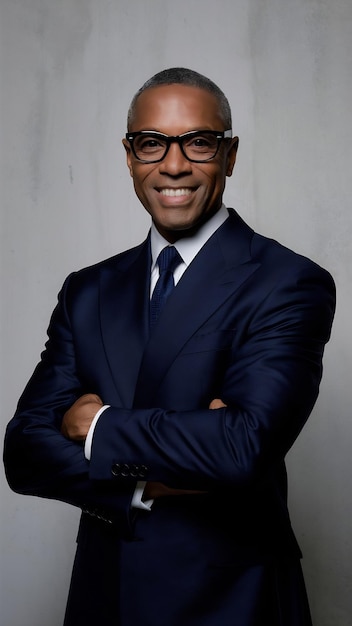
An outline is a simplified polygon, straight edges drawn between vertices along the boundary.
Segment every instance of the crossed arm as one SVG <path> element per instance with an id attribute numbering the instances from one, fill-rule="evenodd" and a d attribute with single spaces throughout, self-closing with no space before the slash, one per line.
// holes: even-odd
<path id="1" fill-rule="evenodd" d="M 324 344 L 328 340 L 334 308 L 334 288 L 330 277 L 318 270 L 303 269 L 302 276 L 293 276 L 267 293 L 265 300 L 246 312 L 248 294 L 244 293 L 235 319 L 226 320 L 228 325 L 236 325 L 236 343 L 221 372 L 221 383 L 212 386 L 220 395 L 202 407 L 198 398 L 191 409 L 165 410 L 161 408 L 127 409 L 113 402 L 101 418 L 94 433 L 93 452 L 91 462 L 85 458 L 82 443 L 97 412 L 103 404 L 99 395 L 85 393 L 93 384 L 107 403 L 110 399 L 104 385 L 109 371 L 100 371 L 96 380 L 94 369 L 94 350 L 100 349 L 100 343 L 79 342 L 88 332 L 81 327 L 82 312 L 87 318 L 87 289 L 79 299 L 68 279 L 49 328 L 49 340 L 45 353 L 21 399 L 15 416 L 8 427 L 5 445 L 5 462 L 8 481 L 15 491 L 57 499 L 88 509 L 102 508 L 111 513 L 110 517 L 123 525 L 128 518 L 134 481 L 113 477 L 111 470 L 113 463 L 144 463 L 148 468 L 148 490 L 144 497 L 153 498 L 182 489 L 209 490 L 229 484 L 242 487 L 254 481 L 285 456 L 306 420 L 317 396 L 321 374 L 321 360 Z M 204 382 L 204 371 L 212 382 L 213 362 L 201 357 L 202 369 L 193 376 L 193 355 L 187 353 L 183 358 L 188 360 L 189 368 L 182 381 L 192 390 L 192 383 Z M 178 360 L 176 381 L 185 371 L 185 361 Z M 169 386 L 177 406 L 177 390 L 169 380 Z"/>
<path id="2" fill-rule="evenodd" d="M 97 394 L 85 394 L 74 402 L 72 406 L 65 412 L 62 423 L 61 430 L 62 434 L 67 438 L 73 441 L 80 442 L 85 441 L 90 427 L 97 413 L 103 405 L 103 402 Z M 169 487 L 160 482 L 153 481 L 149 481 L 144 490 L 143 499 L 154 499 L 164 496 L 172 496 L 189 494 L 204 493 L 203 491 L 195 490 L 177 489 Z M 209 409 L 215 409 L 222 408 L 226 406 L 221 399 L 216 398 L 209 404 Z"/>

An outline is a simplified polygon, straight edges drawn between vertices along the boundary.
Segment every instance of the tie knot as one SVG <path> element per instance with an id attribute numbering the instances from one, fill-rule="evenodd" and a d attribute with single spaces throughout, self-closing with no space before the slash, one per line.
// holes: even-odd
<path id="1" fill-rule="evenodd" d="M 173 272 L 178 265 L 183 261 L 177 250 L 174 246 L 166 246 L 160 253 L 158 257 L 157 262 L 159 269 L 160 274 L 166 271 Z"/>

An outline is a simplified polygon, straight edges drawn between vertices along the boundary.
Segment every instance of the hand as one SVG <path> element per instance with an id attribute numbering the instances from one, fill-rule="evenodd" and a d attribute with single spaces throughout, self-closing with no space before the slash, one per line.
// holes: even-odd
<path id="1" fill-rule="evenodd" d="M 172 488 L 167 486 L 163 483 L 150 481 L 151 482 L 147 482 L 143 494 L 143 500 L 155 499 L 164 496 L 194 495 L 207 493 L 206 491 L 194 490 Z"/>
<path id="2" fill-rule="evenodd" d="M 209 406 L 209 409 L 216 409 L 223 408 L 227 406 L 228 405 L 224 404 L 222 400 L 218 398 L 212 400 Z"/>
<path id="3" fill-rule="evenodd" d="M 85 394 L 76 401 L 64 415 L 61 429 L 61 433 L 66 437 L 74 441 L 84 441 L 86 437 L 91 424 L 97 412 L 103 405 L 101 398 L 95 394 Z"/>

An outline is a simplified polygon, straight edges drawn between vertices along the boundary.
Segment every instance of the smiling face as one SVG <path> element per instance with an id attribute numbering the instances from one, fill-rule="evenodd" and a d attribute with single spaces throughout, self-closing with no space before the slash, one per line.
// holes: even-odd
<path id="1" fill-rule="evenodd" d="M 127 140 L 123 140 L 127 155 L 127 162 L 137 196 L 145 208 L 150 214 L 158 230 L 164 238 L 173 243 L 178 239 L 192 234 L 205 222 L 218 211 L 221 206 L 226 176 L 231 176 L 235 162 L 238 138 L 223 141 L 216 156 L 211 161 L 200 163 L 190 162 L 184 157 L 178 144 L 172 143 L 167 154 L 163 160 L 157 163 L 148 164 L 140 161 L 134 156 Z M 217 98 L 211 93 L 201 88 L 180 84 L 171 84 L 146 89 L 137 99 L 129 131 L 133 132 L 146 130 L 159 132 L 173 136 L 196 130 L 227 130 L 220 113 Z"/>

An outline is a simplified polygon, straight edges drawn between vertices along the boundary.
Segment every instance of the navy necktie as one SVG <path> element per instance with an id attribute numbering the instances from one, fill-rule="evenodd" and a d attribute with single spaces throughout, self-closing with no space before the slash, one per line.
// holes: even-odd
<path id="1" fill-rule="evenodd" d="M 152 294 L 150 305 L 150 326 L 153 327 L 157 320 L 166 301 L 174 287 L 174 280 L 173 273 L 176 268 L 183 260 L 174 246 L 166 246 L 160 253 L 157 260 L 157 263 L 159 267 L 159 277 Z"/>

